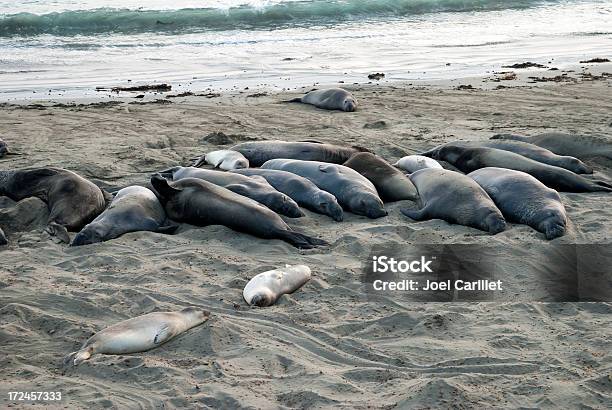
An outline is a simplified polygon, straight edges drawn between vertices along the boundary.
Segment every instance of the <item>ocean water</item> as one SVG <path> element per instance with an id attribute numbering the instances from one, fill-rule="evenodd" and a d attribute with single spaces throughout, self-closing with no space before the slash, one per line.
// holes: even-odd
<path id="1" fill-rule="evenodd" d="M 385 72 L 385 81 L 425 81 L 473 76 L 500 69 L 503 64 L 532 61 L 560 67 L 593 57 L 612 57 L 612 1 L 576 0 L 304 0 L 300 1 L 278 0 L 261 1 L 229 0 L 198 1 L 194 0 L 0 0 L 0 100 L 93 97 L 109 95 L 95 88 L 150 83 L 171 83 L 174 91 L 192 90 L 287 89 L 319 83 L 366 82 L 368 73 Z"/>

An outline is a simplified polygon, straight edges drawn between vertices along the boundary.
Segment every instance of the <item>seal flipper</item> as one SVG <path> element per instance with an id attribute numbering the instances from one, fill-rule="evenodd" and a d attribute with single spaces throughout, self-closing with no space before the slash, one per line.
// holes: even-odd
<path id="1" fill-rule="evenodd" d="M 173 224 L 171 225 L 167 225 L 158 227 L 154 232 L 159 233 L 171 235 L 175 234 L 177 229 L 181 226 L 177 224 Z"/>
<path id="2" fill-rule="evenodd" d="M 92 345 L 87 347 L 83 348 L 79 351 L 73 352 L 66 356 L 63 360 L 63 366 L 72 365 L 77 366 L 84 361 L 89 359 L 93 353 L 93 349 Z"/>
<path id="3" fill-rule="evenodd" d="M 164 343 L 172 337 L 170 325 L 164 324 L 157 333 L 154 338 L 153 343 L 157 345 Z"/>
<path id="4" fill-rule="evenodd" d="M 155 190 L 164 198 L 169 198 L 176 194 L 181 192 L 181 190 L 174 187 L 170 186 L 169 181 L 163 177 L 159 173 L 154 175 L 153 175 L 151 179 L 151 183 Z"/>
<path id="5" fill-rule="evenodd" d="M 153 175 L 160 175 L 164 178 L 165 178 L 169 180 L 173 180 L 174 173 L 181 167 L 176 166 L 178 167 L 173 167 L 160 171 Z"/>
<path id="6" fill-rule="evenodd" d="M 50 235 L 58 238 L 62 242 L 68 244 L 70 243 L 70 238 L 66 227 L 55 222 L 50 222 L 44 230 Z"/>
<path id="7" fill-rule="evenodd" d="M 302 101 L 302 97 L 298 97 L 288 100 L 284 100 L 280 102 L 284 103 L 301 103 Z"/>
<path id="8" fill-rule="evenodd" d="M 401 213 L 410 218 L 417 221 L 421 221 L 425 219 L 426 219 L 426 213 L 425 208 L 418 210 L 403 208 L 399 210 L 401 211 Z"/>
<path id="9" fill-rule="evenodd" d="M 612 185 L 604 181 L 597 180 L 592 182 L 597 186 L 596 189 L 598 191 L 608 192 L 612 192 Z"/>
<path id="10" fill-rule="evenodd" d="M 283 230 L 278 232 L 277 231 L 278 238 L 283 240 L 289 243 L 293 246 L 300 249 L 311 249 L 317 246 L 322 246 L 329 245 L 329 243 L 323 240 L 317 238 L 311 237 L 307 235 L 292 231 Z"/>
<path id="11" fill-rule="evenodd" d="M 0 227 L 0 246 L 3 246 L 8 244 L 8 241 L 2 229 Z"/>

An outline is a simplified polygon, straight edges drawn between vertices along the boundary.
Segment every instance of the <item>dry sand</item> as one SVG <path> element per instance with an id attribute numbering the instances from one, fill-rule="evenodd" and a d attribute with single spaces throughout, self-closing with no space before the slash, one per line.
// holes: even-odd
<path id="1" fill-rule="evenodd" d="M 7 232 L 11 245 L 0 249 L 0 408 L 9 405 L 5 391 L 61 391 L 67 408 L 166 408 L 170 407 L 253 408 L 438 408 L 606 408 L 612 403 L 612 305 L 608 303 L 540 303 L 528 296 L 514 302 L 448 303 L 410 303 L 393 296 L 366 297 L 362 280 L 362 266 L 373 245 L 444 244 L 484 244 L 522 248 L 524 258 L 534 259 L 551 244 L 532 228 L 513 224 L 498 236 L 436 220 L 416 223 L 400 215 L 399 208 L 410 202 L 388 204 L 389 217 L 373 220 L 349 214 L 341 224 L 307 210 L 304 218 L 288 221 L 292 226 L 330 241 L 331 247 L 301 252 L 281 241 L 259 239 L 219 226 L 200 228 L 184 226 L 176 236 L 136 232 L 106 243 L 74 249 L 56 243 L 40 229 L 40 221 L 31 221 L 29 233 Z M 76 106 L 1 106 L 0 134 L 19 155 L 0 160 L 0 169 L 52 165 L 71 169 L 110 189 L 145 182 L 151 172 L 179 164 L 208 151 L 222 147 L 223 138 L 205 138 L 214 131 L 226 133 L 228 143 L 254 139 L 315 140 L 365 146 L 390 160 L 453 139 L 485 139 L 497 132 L 535 133 L 557 131 L 608 136 L 612 135 L 612 82 L 611 78 L 516 85 L 514 79 L 495 83 L 473 80 L 475 90 L 456 90 L 454 85 L 412 86 L 406 84 L 351 86 L 361 105 L 356 113 L 328 112 L 310 106 L 278 104 L 290 95 L 198 97 L 173 98 L 161 103 Z M 98 356 L 76 368 L 62 369 L 61 357 L 77 349 L 91 334 L 118 321 L 156 310 L 176 310 L 193 304 L 211 310 L 212 320 L 151 352 L 122 356 Z M 571 220 L 570 232 L 552 244 L 611 244 L 612 210 L 609 193 L 561 194 Z M 313 269 L 313 279 L 294 295 L 284 296 L 275 307 L 247 308 L 240 292 L 253 275 L 286 264 L 305 263 Z M 529 271 L 508 271 L 506 278 L 520 288 L 538 289 Z M 590 161 L 599 177 L 612 179 L 611 161 Z M 0 211 L 7 213 L 12 201 L 0 199 Z M 41 204 L 31 200 L 22 213 Z M 492 89 L 500 83 L 511 88 Z"/>

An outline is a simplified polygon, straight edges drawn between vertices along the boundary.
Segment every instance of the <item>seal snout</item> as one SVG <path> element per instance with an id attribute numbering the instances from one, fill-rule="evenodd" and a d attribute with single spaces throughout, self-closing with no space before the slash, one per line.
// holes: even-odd
<path id="1" fill-rule="evenodd" d="M 352 112 L 356 111 L 357 105 L 357 103 L 353 100 L 348 99 L 344 101 L 344 111 L 348 112 Z"/>

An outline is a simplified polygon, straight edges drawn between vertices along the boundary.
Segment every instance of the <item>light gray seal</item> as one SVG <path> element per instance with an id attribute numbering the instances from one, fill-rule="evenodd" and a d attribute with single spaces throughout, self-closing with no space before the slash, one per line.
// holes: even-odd
<path id="1" fill-rule="evenodd" d="M 549 150 L 559 155 L 568 155 L 575 156 L 579 158 L 604 157 L 612 160 L 612 140 L 601 137 L 560 133 L 552 132 L 554 133 L 545 133 L 530 137 L 511 134 L 497 134 L 490 138 L 496 140 L 513 140 L 520 141 L 536 145 Z"/>
<path id="2" fill-rule="evenodd" d="M 535 177 L 547 186 L 559 191 L 572 192 L 594 192 L 599 191 L 612 192 L 612 186 L 606 182 L 592 179 L 587 179 L 566 169 L 544 164 L 515 153 L 493 148 L 472 148 L 460 145 L 447 144 L 430 153 L 434 159 L 447 161 L 465 173 L 469 173 L 478 169 L 488 167 L 495 167 L 511 169 L 525 172 Z"/>
<path id="3" fill-rule="evenodd" d="M 542 163 L 555 166 L 566 169 L 578 174 L 591 174 L 593 169 L 578 159 L 571 156 L 561 156 L 544 148 L 526 142 L 510 140 L 488 140 L 486 141 L 460 141 L 452 142 L 442 145 L 462 145 L 468 147 L 479 147 L 494 148 L 515 153 Z M 433 151 L 439 150 L 442 146 L 439 146 L 422 155 L 427 155 Z"/>
<path id="4" fill-rule="evenodd" d="M 238 174 L 198 168 L 192 167 L 176 167 L 160 172 L 163 177 L 177 181 L 186 178 L 196 178 L 204 180 L 223 187 L 231 191 L 252 199 L 266 206 L 272 210 L 283 215 L 293 218 L 298 218 L 304 216 L 297 203 L 283 193 L 278 191 L 263 178 L 252 178 Z"/>
<path id="5" fill-rule="evenodd" d="M 164 209 L 156 196 L 150 189 L 139 186 L 131 186 L 120 189 L 107 209 L 78 233 L 72 241 L 71 246 L 77 246 L 97 243 L 117 238 L 128 232 L 149 231 L 163 233 L 172 233 L 177 229 L 176 225 L 165 226 L 166 216 Z"/>
<path id="6" fill-rule="evenodd" d="M 458 172 L 442 169 L 427 168 L 411 173 L 410 178 L 417 188 L 419 193 L 419 202 L 421 207 L 419 210 L 401 209 L 402 213 L 412 219 L 419 221 L 434 219 L 443 219 L 450 223 L 468 226 L 495 234 L 504 231 L 506 224 L 503 215 L 486 192 L 472 179 Z"/>
<path id="7" fill-rule="evenodd" d="M 309 180 L 300 176 L 286 171 L 266 169 L 255 169 L 251 168 L 231 171 L 242 175 L 263 177 L 271 185 L 277 190 L 287 195 L 295 201 L 299 205 L 318 213 L 329 216 L 338 222 L 343 220 L 343 210 L 333 195 L 321 189 Z"/>
<path id="8" fill-rule="evenodd" d="M 307 161 L 287 159 L 274 159 L 263 164 L 261 168 L 282 170 L 294 173 L 308 179 L 320 188 L 334 195 L 344 209 L 356 214 L 366 216 L 373 219 L 388 215 L 374 185 L 366 178 L 354 170 L 345 166 L 315 161 Z"/>
<path id="9" fill-rule="evenodd" d="M 362 152 L 364 153 L 357 153 L 348 160 L 343 165 L 356 171 L 368 179 L 375 186 L 376 190 L 380 196 L 385 202 L 389 202 L 405 200 L 415 200 L 419 197 L 416 188 L 409 178 L 382 158 L 371 153 Z"/>
<path id="10" fill-rule="evenodd" d="M 544 233 L 546 238 L 550 240 L 564 235 L 567 223 L 567 215 L 558 192 L 547 187 L 534 177 L 521 171 L 491 167 L 486 167 L 473 172 L 467 175 L 475 180 L 490 196 L 508 221 L 528 225 L 540 232 Z"/>
<path id="11" fill-rule="evenodd" d="M 295 98 L 285 102 L 298 102 L 313 105 L 318 108 L 330 110 L 339 110 L 347 112 L 352 112 L 357 109 L 358 103 L 351 93 L 341 88 L 327 88 L 329 89 L 313 90 L 301 97 Z"/>
<path id="12" fill-rule="evenodd" d="M 311 279 L 311 271 L 309 267 L 305 265 L 293 265 L 295 266 L 286 265 L 286 267 L 264 272 L 257 275 L 248 282 L 243 291 L 243 299 L 250 305 L 255 305 L 261 307 L 269 306 L 275 303 L 282 295 L 292 293 L 301 287 Z"/>
<path id="13" fill-rule="evenodd" d="M 340 164 L 344 163 L 353 155 L 359 152 L 367 152 L 368 150 L 364 148 L 355 146 L 341 146 L 313 141 L 291 142 L 272 140 L 268 141 L 258 141 L 241 143 L 229 148 L 239 152 L 248 159 L 251 167 L 259 167 L 268 160 L 280 158 L 287 159 L 296 159 L 310 161 L 317 161 Z"/>
<path id="14" fill-rule="evenodd" d="M 123 321 L 106 328 L 90 337 L 78 351 L 71 353 L 64 358 L 64 364 L 77 366 L 84 361 L 90 359 L 93 354 L 104 354 L 121 355 L 148 351 L 167 342 L 190 329 L 203 323 L 209 319 L 211 313 L 200 309 L 189 308 L 176 312 L 154 312 Z"/>
<path id="15" fill-rule="evenodd" d="M 4 195 L 16 201 L 29 197 L 37 197 L 47 203 L 50 213 L 48 231 L 66 243 L 71 242 L 66 230 L 77 231 L 100 214 L 105 208 L 112 196 L 91 182 L 71 171 L 52 167 L 17 170 L 0 171 L 0 195 Z"/>
<path id="16" fill-rule="evenodd" d="M 201 179 L 191 178 L 186 178 L 172 183 L 160 175 L 153 175 L 151 183 L 158 194 L 168 216 L 175 221 L 184 222 L 199 226 L 218 225 L 223 225 L 240 232 L 245 232 L 266 239 L 281 239 L 296 247 L 305 249 L 312 248 L 318 245 L 327 245 L 325 241 L 293 231 L 278 215 L 265 206 L 251 199 L 235 193 L 227 189 Z"/>

